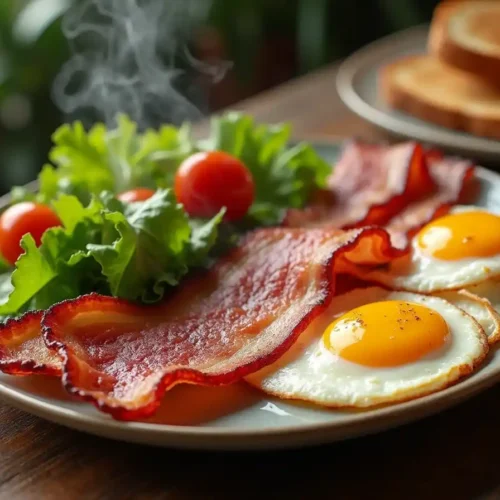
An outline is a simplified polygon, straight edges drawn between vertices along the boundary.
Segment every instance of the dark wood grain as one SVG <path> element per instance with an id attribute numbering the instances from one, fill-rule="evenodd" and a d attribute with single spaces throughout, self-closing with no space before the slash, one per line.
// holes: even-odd
<path id="1" fill-rule="evenodd" d="M 455 408 L 420 422 L 377 435 L 310 449 L 262 453 L 217 453 L 183 452 L 132 445 L 95 437 L 57 426 L 0 403 L 0 498 L 43 499 L 83 498 L 88 499 L 147 499 L 334 498 L 339 499 L 376 498 L 441 499 L 500 498 L 500 390 L 494 388 Z M 356 135 L 371 139 L 384 137 L 347 111 L 335 92 L 335 66 L 329 68 L 242 103 L 238 108 L 254 114 L 260 121 L 292 121 L 296 136 L 326 138 Z"/>
<path id="2" fill-rule="evenodd" d="M 147 498 L 222 498 L 284 498 L 446 498 L 466 499 L 484 496 L 495 499 L 499 490 L 498 455 L 500 435 L 497 431 L 499 406 L 499 390 L 493 389 L 458 407 L 418 423 L 380 434 L 327 446 L 300 450 L 262 453 L 204 453 L 172 451 L 126 444 L 89 436 L 44 422 L 36 418 L 6 407 L 0 408 L 0 497 L 5 498 Z"/>

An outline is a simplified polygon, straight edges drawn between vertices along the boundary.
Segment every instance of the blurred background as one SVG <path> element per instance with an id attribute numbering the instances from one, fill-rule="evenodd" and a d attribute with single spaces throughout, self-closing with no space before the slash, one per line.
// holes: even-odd
<path id="1" fill-rule="evenodd" d="M 346 56 L 363 45 L 389 33 L 428 21 L 438 0 L 146 0 L 143 5 L 162 3 L 162 16 L 143 20 L 149 26 L 158 28 L 158 44 L 165 48 L 164 63 L 182 70 L 176 74 L 177 89 L 204 114 L 225 108 L 238 101 Z M 22 184 L 34 178 L 46 160 L 53 130 L 66 119 L 83 118 L 88 123 L 100 117 L 78 109 L 69 114 L 63 112 L 53 99 L 53 81 L 75 50 L 75 40 L 68 42 L 68 26 L 64 27 L 65 12 L 73 12 L 72 30 L 88 21 L 79 10 L 86 4 L 101 1 L 107 9 L 129 0 L 0 0 L 0 191 L 4 194 L 12 185 Z M 87 34 L 86 47 L 92 46 L 94 52 L 109 50 L 110 39 L 95 33 L 92 37 Z M 157 120 L 179 122 L 179 115 L 172 116 L 165 110 Z M 231 61 L 220 69 L 220 60 Z M 141 0 L 130 0 L 141 8 Z M 180 50 L 185 45 L 189 47 L 189 52 Z"/>

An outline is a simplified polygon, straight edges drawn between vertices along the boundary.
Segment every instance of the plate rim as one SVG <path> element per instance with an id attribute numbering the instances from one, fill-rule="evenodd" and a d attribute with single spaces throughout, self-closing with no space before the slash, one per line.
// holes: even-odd
<path id="1" fill-rule="evenodd" d="M 477 371 L 446 389 L 409 401 L 358 412 L 339 422 L 327 421 L 246 429 L 230 427 L 178 425 L 143 422 L 129 422 L 117 421 L 104 414 L 87 414 L 46 400 L 45 396 L 32 395 L 5 382 L 0 379 L 0 400 L 22 410 L 58 424 L 92 434 L 117 440 L 181 449 L 214 450 L 225 451 L 236 450 L 279 449 L 310 445 L 324 444 L 374 433 L 399 426 L 443 411 L 479 393 L 500 381 L 500 363 L 490 373 L 483 371 L 485 364 Z M 477 165 L 475 175 L 500 191 L 500 175 Z M 312 141 L 312 147 L 341 148 L 344 141 L 340 140 Z M 0 207 L 10 200 L 8 194 L 0 197 Z M 36 188 L 36 181 L 26 185 L 30 189 Z M 485 363 L 491 362 L 492 349 Z M 316 411 L 319 406 L 311 405 Z M 263 393 L 263 398 L 271 398 Z"/>
<path id="2" fill-rule="evenodd" d="M 342 101 L 352 112 L 376 126 L 391 133 L 397 137 L 411 138 L 422 142 L 435 144 L 444 148 L 458 150 L 467 155 L 479 156 L 500 157 L 500 141 L 484 137 L 473 135 L 463 131 L 457 131 L 414 117 L 407 116 L 418 121 L 414 123 L 380 110 L 364 99 L 356 90 L 354 82 L 361 72 L 365 70 L 368 64 L 372 64 L 385 55 L 392 54 L 396 58 L 400 55 L 398 51 L 398 43 L 404 42 L 409 43 L 412 39 L 420 37 L 429 32 L 429 23 L 424 23 L 413 27 L 393 33 L 370 43 L 355 51 L 340 64 L 336 77 L 336 89 Z"/>

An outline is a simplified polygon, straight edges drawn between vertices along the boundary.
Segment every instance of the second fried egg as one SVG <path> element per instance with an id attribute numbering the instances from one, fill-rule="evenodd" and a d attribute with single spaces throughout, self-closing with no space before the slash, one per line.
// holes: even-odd
<path id="1" fill-rule="evenodd" d="M 306 400 L 325 406 L 340 407 L 344 406 L 365 407 L 415 398 L 444 388 L 470 372 L 482 361 L 488 350 L 486 335 L 480 325 L 469 315 L 444 299 L 403 292 L 391 292 L 378 287 L 355 290 L 335 298 L 329 308 L 310 325 L 288 352 L 273 364 L 247 377 L 248 382 L 266 392 L 282 398 Z"/>
<path id="2" fill-rule="evenodd" d="M 456 206 L 446 215 L 434 220 L 422 228 L 413 238 L 409 254 L 395 260 L 383 268 L 368 271 L 359 267 L 354 267 L 348 271 L 361 278 L 388 286 L 393 289 L 429 293 L 437 291 L 459 289 L 482 282 L 500 275 L 500 216 L 477 206 Z"/>

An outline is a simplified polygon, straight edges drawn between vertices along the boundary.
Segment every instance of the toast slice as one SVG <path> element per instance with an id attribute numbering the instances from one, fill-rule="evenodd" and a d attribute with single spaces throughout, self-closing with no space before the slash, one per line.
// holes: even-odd
<path id="1" fill-rule="evenodd" d="M 435 9 L 428 41 L 428 49 L 430 53 L 448 64 L 460 69 L 470 72 L 500 87 L 500 0 L 461 0 L 441 2 Z"/>
<path id="2" fill-rule="evenodd" d="M 476 135 L 500 139 L 500 89 L 468 73 L 449 66 L 429 55 L 417 55 L 400 59 L 384 67 L 381 72 L 379 82 L 379 91 L 389 106 L 405 111 L 420 118 L 452 129 L 463 130 Z"/>

